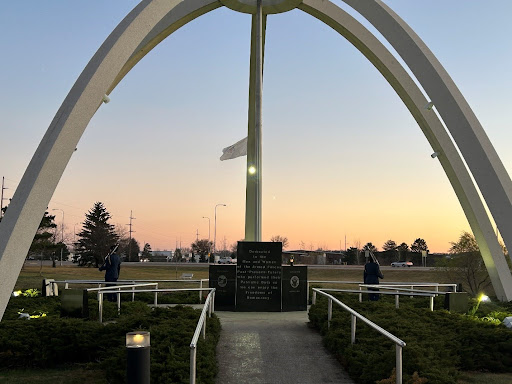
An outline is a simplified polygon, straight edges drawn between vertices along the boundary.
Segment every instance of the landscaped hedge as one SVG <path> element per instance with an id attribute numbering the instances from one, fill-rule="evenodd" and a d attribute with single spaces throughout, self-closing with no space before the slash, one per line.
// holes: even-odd
<path id="1" fill-rule="evenodd" d="M 188 383 L 189 379 L 190 343 L 201 312 L 189 307 L 160 308 L 152 309 L 142 302 L 127 302 L 122 304 L 121 316 L 117 317 L 116 303 L 105 303 L 104 313 L 116 321 L 101 325 L 97 320 L 89 320 L 69 318 L 60 318 L 60 301 L 58 297 L 40 298 L 11 298 L 10 302 L 0 326 L 0 369 L 21 368 L 47 368 L 78 363 L 98 364 L 105 372 L 108 381 L 112 383 L 124 383 L 126 367 L 125 333 L 137 330 L 147 330 L 151 332 L 151 369 L 152 383 Z M 215 349 L 220 333 L 220 324 L 217 317 L 207 318 L 207 340 L 200 339 L 197 351 L 197 382 L 213 384 L 217 369 L 215 354 Z M 18 310 L 22 309 L 31 314 L 43 311 L 47 312 L 47 316 L 31 320 L 16 319 Z M 97 306 L 97 301 L 90 299 L 91 313 Z"/>
<path id="2" fill-rule="evenodd" d="M 419 377 L 428 379 L 428 384 L 456 384 L 459 370 L 502 372 L 512 372 L 512 332 L 502 325 L 497 325 L 472 317 L 451 313 L 438 309 L 431 313 L 427 306 L 427 301 L 423 299 L 400 299 L 400 309 L 395 309 L 394 298 L 384 298 L 380 301 L 359 303 L 356 295 L 335 295 L 343 302 L 408 344 L 403 349 L 403 363 L 404 383 L 413 382 L 412 376 L 416 371 Z M 360 321 L 357 322 L 356 343 L 351 345 L 350 314 L 333 304 L 333 318 L 329 331 L 327 327 L 327 300 L 321 297 L 316 305 L 312 306 L 309 315 L 312 325 L 322 332 L 326 347 L 334 353 L 357 383 L 368 384 L 390 377 L 395 364 L 395 345 L 385 337 Z M 435 308 L 441 308 L 438 300 Z"/>

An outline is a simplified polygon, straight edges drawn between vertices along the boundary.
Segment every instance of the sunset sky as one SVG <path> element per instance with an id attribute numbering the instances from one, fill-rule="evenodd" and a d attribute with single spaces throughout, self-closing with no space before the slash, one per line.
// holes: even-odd
<path id="1" fill-rule="evenodd" d="M 300 247 L 334 249 L 348 247 L 372 241 L 380 250 L 387 239 L 410 244 L 418 237 L 425 238 L 431 252 L 445 252 L 469 225 L 438 160 L 430 157 L 432 149 L 400 99 L 374 67 L 357 50 L 332 29 L 299 10 L 268 17 L 263 97 L 263 241 L 275 235 L 287 236 L 292 250 Z M 85 214 L 97 200 L 103 202 L 112 215 L 112 223 L 127 227 L 132 210 L 134 237 L 142 244 L 147 241 L 154 250 L 174 249 L 177 243 L 188 247 L 199 231 L 199 238 L 208 238 L 208 219 L 213 242 L 215 204 L 227 204 L 217 209 L 217 249 L 225 241 L 228 246 L 244 237 L 245 193 L 245 157 L 221 162 L 222 150 L 247 135 L 247 124 L 250 35 L 250 16 L 222 7 L 182 27 L 146 56 L 125 78 L 111 94 L 111 102 L 102 106 L 89 124 L 50 203 L 49 210 L 61 224 L 63 210 L 67 233 L 78 232 Z M 5 197 L 11 197 L 44 133 L 76 79 L 107 36 L 138 2 L 133 0 L 27 0 L 22 2 L 2 1 L 0 9 L 0 178 L 5 176 Z M 509 173 L 512 169 L 512 134 L 510 112 L 512 104 L 511 0 L 432 0 L 428 1 L 386 0 L 388 4 L 418 33 L 451 75 L 482 124 Z"/>

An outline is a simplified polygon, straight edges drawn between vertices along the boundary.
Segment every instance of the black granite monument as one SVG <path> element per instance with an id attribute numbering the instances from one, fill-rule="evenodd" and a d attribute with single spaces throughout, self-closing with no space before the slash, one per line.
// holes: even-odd
<path id="1" fill-rule="evenodd" d="M 278 242 L 238 242 L 237 257 L 236 311 L 270 312 L 275 311 L 281 311 L 281 279 L 282 269 L 281 265 L 282 259 L 282 243 Z"/>
<path id="2" fill-rule="evenodd" d="M 216 288 L 215 295 L 215 310 L 235 311 L 236 275 L 236 265 L 210 265 L 209 270 L 209 288 Z"/>
<path id="3" fill-rule="evenodd" d="M 282 266 L 282 311 L 302 311 L 307 310 L 307 266 Z"/>

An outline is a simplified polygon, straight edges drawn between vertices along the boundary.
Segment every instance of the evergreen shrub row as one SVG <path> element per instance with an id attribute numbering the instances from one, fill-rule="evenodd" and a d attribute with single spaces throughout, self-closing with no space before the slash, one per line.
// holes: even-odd
<path id="1" fill-rule="evenodd" d="M 394 297 L 381 297 L 380 301 L 358 303 L 358 295 L 336 294 L 338 298 L 350 307 L 407 343 L 403 350 L 403 371 L 404 383 L 420 383 L 427 379 L 429 384 L 453 384 L 457 382 L 459 371 L 512 372 L 512 331 L 503 326 L 475 317 L 450 313 L 441 309 L 430 312 L 427 299 L 400 299 L 400 309 L 395 308 Z M 356 342 L 353 346 L 350 341 L 351 330 L 350 314 L 333 304 L 333 318 L 330 329 L 327 328 L 327 299 L 319 296 L 317 304 L 311 307 L 309 314 L 311 324 L 321 332 L 326 346 L 346 368 L 349 374 L 357 383 L 372 384 L 391 376 L 395 363 L 395 344 L 379 333 L 360 321 L 357 321 Z M 442 308 L 441 298 L 437 298 L 435 308 Z"/>
<path id="2" fill-rule="evenodd" d="M 105 316 L 116 320 L 105 324 L 100 324 L 97 320 L 97 301 L 89 299 L 91 319 L 60 318 L 60 301 L 58 297 L 45 297 L 33 298 L 18 297 L 11 298 L 3 320 L 0 324 L 0 369 L 25 368 L 52 368 L 69 364 L 86 363 L 98 366 L 104 370 L 108 383 L 125 383 L 126 364 L 125 335 L 129 331 L 146 330 L 151 332 L 151 383 L 188 383 L 189 379 L 190 343 L 200 315 L 200 310 L 182 306 L 151 309 L 145 302 L 123 302 L 121 316 L 117 317 L 117 309 L 115 303 L 106 302 L 104 308 Z M 197 382 L 213 384 L 218 369 L 215 356 L 215 349 L 220 333 L 220 323 L 217 317 L 207 318 L 206 340 L 200 338 L 197 351 Z M 47 317 L 27 320 L 17 318 L 17 313 L 22 307 L 27 313 L 47 312 Z"/>

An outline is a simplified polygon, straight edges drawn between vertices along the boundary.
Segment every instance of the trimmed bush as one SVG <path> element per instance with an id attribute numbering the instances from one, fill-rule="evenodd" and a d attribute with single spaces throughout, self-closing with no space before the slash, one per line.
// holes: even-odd
<path id="1" fill-rule="evenodd" d="M 117 308 L 115 303 L 105 302 L 104 311 L 105 316 L 116 321 L 105 324 L 97 322 L 97 301 L 89 298 L 89 303 L 92 320 L 68 318 L 60 318 L 60 301 L 58 297 L 47 297 L 31 298 L 17 297 L 10 300 L 4 319 L 0 324 L 0 369 L 25 368 L 52 368 L 68 364 L 85 363 L 98 364 L 105 372 L 107 380 L 111 383 L 125 383 L 126 366 L 125 333 L 137 330 L 147 330 L 151 332 L 151 367 L 152 383 L 189 383 L 189 346 L 201 312 L 190 307 L 178 306 L 171 308 L 159 308 L 153 309 L 143 302 L 123 302 L 121 316 L 117 316 Z M 213 316 L 207 320 L 207 340 L 200 340 L 197 351 L 197 382 L 213 384 L 218 369 L 215 356 L 215 349 L 220 333 L 220 323 L 217 317 Z M 49 314 L 43 318 L 26 320 L 17 318 L 17 313 L 21 308 L 30 313 L 43 310 Z"/>
<path id="2" fill-rule="evenodd" d="M 427 301 L 423 299 L 401 299 L 399 310 L 394 307 L 394 298 L 384 298 L 378 302 L 367 302 L 359 303 L 356 295 L 336 295 L 342 301 L 358 312 L 407 343 L 403 350 L 403 363 L 404 383 L 421 380 L 425 378 L 432 384 L 456 384 L 459 370 L 482 370 L 494 372 L 512 372 L 512 332 L 501 325 L 497 326 L 479 319 L 440 310 L 430 312 L 427 308 Z M 334 353 L 357 383 L 372 384 L 376 381 L 390 377 L 395 364 L 395 345 L 385 337 L 361 322 L 357 322 L 356 344 L 350 345 L 350 314 L 334 306 L 331 328 L 327 331 L 327 303 L 325 298 L 321 298 L 310 310 L 310 322 L 323 333 L 325 346 Z M 414 372 L 418 374 L 413 380 Z"/>

